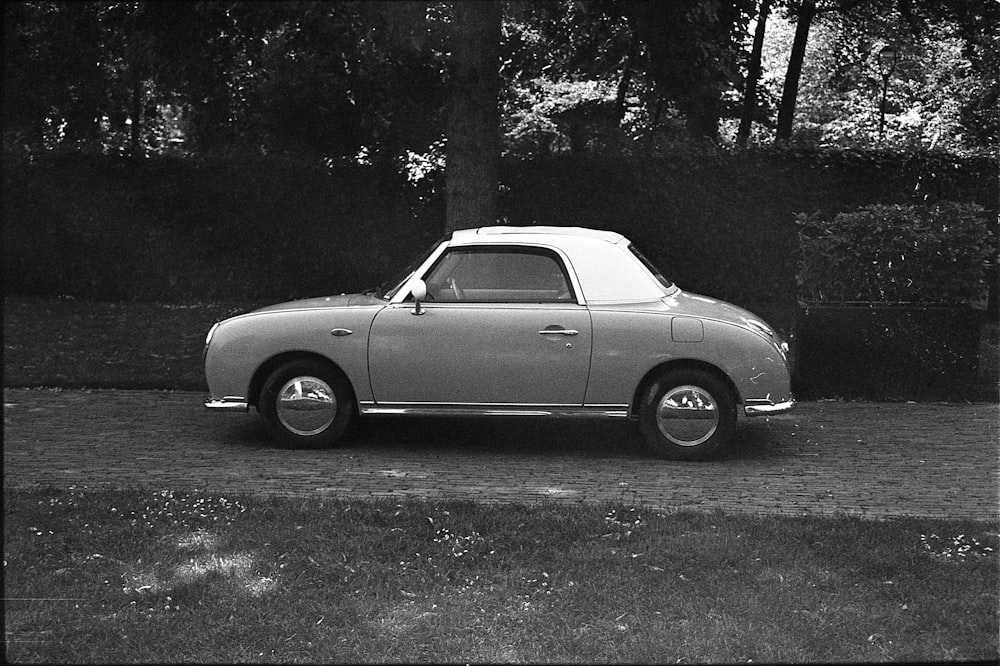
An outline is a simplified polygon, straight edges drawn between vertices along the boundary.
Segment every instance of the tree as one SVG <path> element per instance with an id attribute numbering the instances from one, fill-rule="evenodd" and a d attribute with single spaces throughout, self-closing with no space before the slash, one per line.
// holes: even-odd
<path id="1" fill-rule="evenodd" d="M 423 0 L 368 0 L 249 2 L 20 0 L 4 3 L 3 129 L 5 145 L 139 154 L 166 149 L 168 137 L 182 137 L 185 151 L 205 151 L 217 147 L 292 153 L 337 162 L 360 161 L 398 168 L 400 157 L 425 152 L 450 133 L 452 161 L 461 163 L 460 153 L 494 155 L 493 138 L 471 130 L 479 110 L 470 91 L 493 98 L 499 86 L 505 148 L 525 155 L 564 150 L 626 150 L 643 133 L 652 138 L 662 118 L 694 137 L 718 141 L 721 120 L 740 117 L 739 143 L 747 142 L 754 119 L 771 126 L 770 109 L 780 96 L 777 137 L 799 136 L 829 143 L 866 143 L 881 82 L 874 53 L 887 42 L 897 46 L 901 58 L 889 83 L 887 136 L 891 141 L 958 150 L 994 147 L 1000 135 L 1000 35 L 1000 3 L 963 0 L 632 0 L 492 0 L 491 36 L 474 45 L 465 41 L 485 7 Z M 494 53 L 498 12 L 501 17 L 499 79 L 472 74 Z M 749 57 L 747 27 L 756 11 L 757 29 Z M 768 74 L 784 71 L 784 87 Z M 787 30 L 795 19 L 795 39 Z"/>
<path id="2" fill-rule="evenodd" d="M 816 0 L 800 0 L 789 3 L 789 10 L 796 18 L 796 27 L 795 36 L 790 55 L 778 115 L 776 141 L 788 141 L 791 135 L 800 78 L 805 57 L 809 31 L 815 17 L 820 14 L 835 11 L 847 12 L 867 0 L 840 0 L 832 4 L 819 6 Z"/>
<path id="3" fill-rule="evenodd" d="M 797 5 L 791 5 L 792 11 L 796 18 L 796 26 L 795 37 L 789 58 L 778 115 L 776 140 L 783 141 L 790 139 L 798 92 L 799 83 L 807 45 L 809 31 L 816 12 L 816 0 L 801 0 Z"/>
<path id="4" fill-rule="evenodd" d="M 752 9 L 752 0 L 706 0 L 679 2 L 648 2 L 644 0 L 629 0 L 624 4 L 626 16 L 645 46 L 648 56 L 649 73 L 657 88 L 656 100 L 666 97 L 673 100 L 685 117 L 689 131 L 694 137 L 717 141 L 720 119 L 723 113 L 722 93 L 738 81 L 738 63 L 749 14 Z"/>
<path id="5" fill-rule="evenodd" d="M 497 220 L 500 147 L 500 132 L 498 98 L 500 84 L 498 56 L 501 32 L 501 10 L 499 1 L 456 0 L 453 4 L 453 64 L 447 126 L 446 171 L 446 231 L 495 224 Z"/>
<path id="6" fill-rule="evenodd" d="M 809 55 L 804 60 L 795 93 L 795 134 L 801 139 L 835 145 L 874 145 L 878 136 L 878 116 L 884 72 L 879 68 L 878 53 L 886 45 L 894 46 L 898 54 L 897 63 L 888 76 L 886 143 L 897 146 L 932 147 L 951 151 L 982 150 L 996 145 L 1000 130 L 1000 107 L 996 104 L 1000 83 L 994 73 L 1000 58 L 1000 5 L 993 3 L 970 3 L 963 0 L 869 0 L 851 5 L 827 5 L 830 11 L 818 12 L 809 33 Z M 769 24 L 763 68 L 777 71 L 786 66 L 796 28 L 779 15 Z M 764 87 L 772 94 L 782 95 L 781 83 L 764 76 Z M 792 133 L 788 124 L 783 127 L 786 139 Z M 786 97 L 794 89 L 785 85 Z"/>
<path id="7" fill-rule="evenodd" d="M 111 3 L 105 6 L 101 15 L 101 25 L 104 36 L 102 40 L 108 80 L 114 91 L 107 113 L 110 119 L 114 117 L 116 129 L 128 118 L 128 153 L 134 157 L 143 153 L 142 140 L 145 116 L 146 80 L 162 80 L 160 68 L 167 59 L 162 57 L 160 50 L 162 37 L 171 31 L 163 29 L 165 19 L 169 20 L 174 14 L 160 13 L 164 8 L 178 9 L 166 3 L 135 2 L 131 3 Z"/>
<path id="8" fill-rule="evenodd" d="M 697 139 L 718 140 L 720 118 L 729 113 L 723 98 L 739 82 L 739 63 L 742 59 L 742 43 L 754 0 L 673 0 L 667 3 L 644 0 L 564 0 L 544 3 L 511 3 L 508 70 L 514 72 L 510 85 L 515 90 L 526 86 L 536 90 L 558 87 L 561 96 L 570 82 L 611 91 L 608 101 L 610 113 L 589 94 L 579 95 L 580 101 L 590 107 L 572 110 L 596 127 L 603 123 L 644 124 L 649 137 L 656 131 L 659 113 L 666 103 L 683 118 L 685 131 Z M 545 102 L 530 94 L 521 97 L 537 108 Z M 536 84 L 539 79 L 554 85 Z"/>
<path id="9" fill-rule="evenodd" d="M 16 135 L 15 141 L 23 145 L 53 145 L 64 143 L 76 146 L 95 145 L 99 137 L 98 119 L 107 101 L 109 87 L 102 66 L 103 46 L 99 7 L 93 3 L 12 3 L 4 3 L 4 53 L 3 100 L 5 137 Z M 58 116 L 52 115 L 52 109 L 58 109 Z"/>
<path id="10" fill-rule="evenodd" d="M 750 57 L 747 68 L 748 72 L 744 90 L 744 97 L 742 113 L 736 141 L 738 145 L 746 145 L 749 138 L 753 121 L 757 111 L 757 88 L 761 73 L 761 63 L 766 24 L 770 11 L 772 0 L 760 0 L 757 16 L 754 38 Z"/>
<path id="11" fill-rule="evenodd" d="M 618 143 L 623 134 L 623 126 L 636 126 L 635 102 L 647 88 L 645 58 L 640 41 L 621 12 L 619 4 L 592 0 L 561 2 L 510 2 L 505 5 L 501 50 L 503 150 L 520 156 L 541 155 L 567 150 L 578 151 Z"/>

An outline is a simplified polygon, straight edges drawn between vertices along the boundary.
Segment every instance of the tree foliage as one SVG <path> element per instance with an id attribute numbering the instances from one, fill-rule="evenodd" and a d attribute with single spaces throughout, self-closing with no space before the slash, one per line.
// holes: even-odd
<path id="1" fill-rule="evenodd" d="M 878 142 L 878 113 L 884 75 L 887 83 L 886 142 L 896 146 L 973 150 L 997 146 L 1000 84 L 996 75 L 1000 59 L 1000 5 L 959 0 L 864 0 L 860 2 L 821 4 L 811 31 L 801 79 L 793 88 L 799 97 L 795 115 L 795 135 L 798 139 L 832 145 L 869 146 Z M 773 96 L 781 89 L 779 74 L 794 40 L 787 25 L 771 21 L 771 47 L 769 87 Z M 879 70 L 878 51 L 891 44 L 900 56 L 891 71 Z M 800 3 L 791 3 L 785 11 L 800 29 Z M 784 127 L 785 139 L 792 136 L 790 114 Z"/>
<path id="2" fill-rule="evenodd" d="M 737 119 L 746 117 L 743 140 L 769 140 L 783 88 L 797 103 L 779 119 L 787 137 L 826 144 L 871 145 L 876 142 L 880 76 L 874 54 L 891 41 L 902 56 L 888 83 L 886 139 L 891 144 L 977 151 L 997 145 L 1000 53 L 1000 4 L 962 0 L 689 0 L 654 2 L 643 0 L 505 0 L 500 38 L 501 114 L 505 151 L 526 155 L 597 149 L 623 151 L 664 140 L 732 141 Z M 331 161 L 375 161 L 406 165 L 409 155 L 426 156 L 445 134 L 455 41 L 453 3 L 424 1 L 250 1 L 134 0 L 130 2 L 23 0 L 4 4 L 3 142 L 7 151 L 85 150 L 134 154 L 242 149 L 309 154 Z M 816 18 L 802 27 L 801 76 L 787 87 L 794 24 L 813 6 Z M 755 26 L 765 32 L 759 74 L 751 50 Z"/>
<path id="3" fill-rule="evenodd" d="M 439 136 L 440 126 L 429 132 L 424 124 L 399 122 L 417 117 L 434 124 L 443 101 L 442 52 L 433 21 L 425 21 L 426 3 L 324 2 L 146 2 L 25 2 L 5 4 L 5 144 L 31 147 L 98 142 L 113 150 L 122 132 L 131 133 L 140 125 L 144 150 L 167 149 L 162 123 L 172 116 L 184 117 L 174 133 L 182 134 L 188 148 L 202 150 L 243 145 L 270 151 L 299 150 L 334 156 L 353 156 L 360 147 L 407 144 L 413 132 Z M 404 28 L 413 18 L 422 26 L 418 31 Z"/>

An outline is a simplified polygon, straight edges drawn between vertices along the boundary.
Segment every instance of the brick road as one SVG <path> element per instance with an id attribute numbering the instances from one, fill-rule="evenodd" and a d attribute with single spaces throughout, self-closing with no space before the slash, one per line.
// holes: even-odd
<path id="1" fill-rule="evenodd" d="M 736 445 L 715 461 L 699 463 L 666 462 L 647 456 L 635 431 L 624 422 L 563 422 L 504 420 L 385 419 L 367 422 L 340 448 L 317 451 L 285 450 L 272 445 L 258 415 L 208 413 L 202 407 L 203 394 L 183 392 L 94 390 L 4 389 L 4 483 L 11 488 L 37 484 L 194 489 L 304 497 L 465 499 L 491 502 L 608 501 L 637 499 L 649 507 L 803 515 L 849 514 L 875 518 L 902 516 L 998 519 L 1000 476 L 1000 406 L 989 405 L 814 402 L 799 404 L 793 412 L 767 419 L 741 420 Z"/>

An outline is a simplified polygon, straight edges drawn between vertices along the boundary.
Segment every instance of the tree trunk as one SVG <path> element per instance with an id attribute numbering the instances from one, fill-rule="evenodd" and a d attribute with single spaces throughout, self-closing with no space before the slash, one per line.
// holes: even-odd
<path id="1" fill-rule="evenodd" d="M 140 155 L 141 119 L 142 111 L 142 83 L 137 66 L 131 68 L 132 77 L 131 98 L 131 102 L 130 149 L 130 155 L 135 157 Z"/>
<path id="2" fill-rule="evenodd" d="M 782 97 L 778 114 L 776 140 L 782 141 L 790 140 L 800 76 L 804 60 L 809 30 L 816 11 L 815 0 L 801 0 L 797 13 L 796 30 L 785 79 Z"/>
<path id="3" fill-rule="evenodd" d="M 736 139 L 737 145 L 745 146 L 748 141 L 757 108 L 756 88 L 761 74 L 761 67 L 762 51 L 766 27 L 766 23 L 770 10 L 772 0 L 761 0 L 759 7 L 753 44 L 748 67 L 748 74 L 744 93 L 743 110 L 742 116 Z"/>
<path id="4" fill-rule="evenodd" d="M 633 64 L 638 45 L 638 36 L 633 32 L 629 43 L 628 52 L 625 61 L 622 74 L 617 90 L 615 106 L 615 118 L 620 121 L 624 118 L 627 92 L 633 75 Z"/>
<path id="5" fill-rule="evenodd" d="M 446 159 L 446 231 L 495 224 L 498 216 L 497 198 L 499 179 L 500 136 L 498 98 L 500 86 L 499 65 L 499 47 L 501 31 L 501 10 L 499 1 L 455 0 L 454 7 L 453 79 L 448 120 Z"/>
<path id="6" fill-rule="evenodd" d="M 677 106 L 685 117 L 686 126 L 690 135 L 697 139 L 706 140 L 714 144 L 719 142 L 719 121 L 721 117 L 721 106 L 720 101 L 717 97 L 707 94 L 700 94 L 691 96 L 685 96 L 677 100 Z"/>
<path id="7" fill-rule="evenodd" d="M 665 97 L 661 94 L 657 96 L 652 119 L 649 126 L 649 131 L 647 137 L 647 141 L 652 145 L 655 134 L 658 128 Z"/>

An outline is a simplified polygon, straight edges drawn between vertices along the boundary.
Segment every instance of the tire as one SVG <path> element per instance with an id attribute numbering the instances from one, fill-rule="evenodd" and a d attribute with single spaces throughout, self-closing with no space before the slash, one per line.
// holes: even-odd
<path id="1" fill-rule="evenodd" d="M 695 369 L 680 369 L 663 372 L 644 392 L 639 407 L 639 428 L 649 450 L 658 457 L 674 460 L 696 461 L 707 458 L 729 444 L 734 437 L 736 426 L 736 399 L 726 383 L 711 373 Z"/>
<path id="2" fill-rule="evenodd" d="M 258 404 L 260 413 L 264 416 L 273 435 L 282 445 L 292 448 L 323 448 L 333 446 L 341 440 L 355 414 L 353 392 L 347 379 L 335 368 L 313 361 L 302 360 L 288 363 L 275 370 L 264 383 Z"/>

